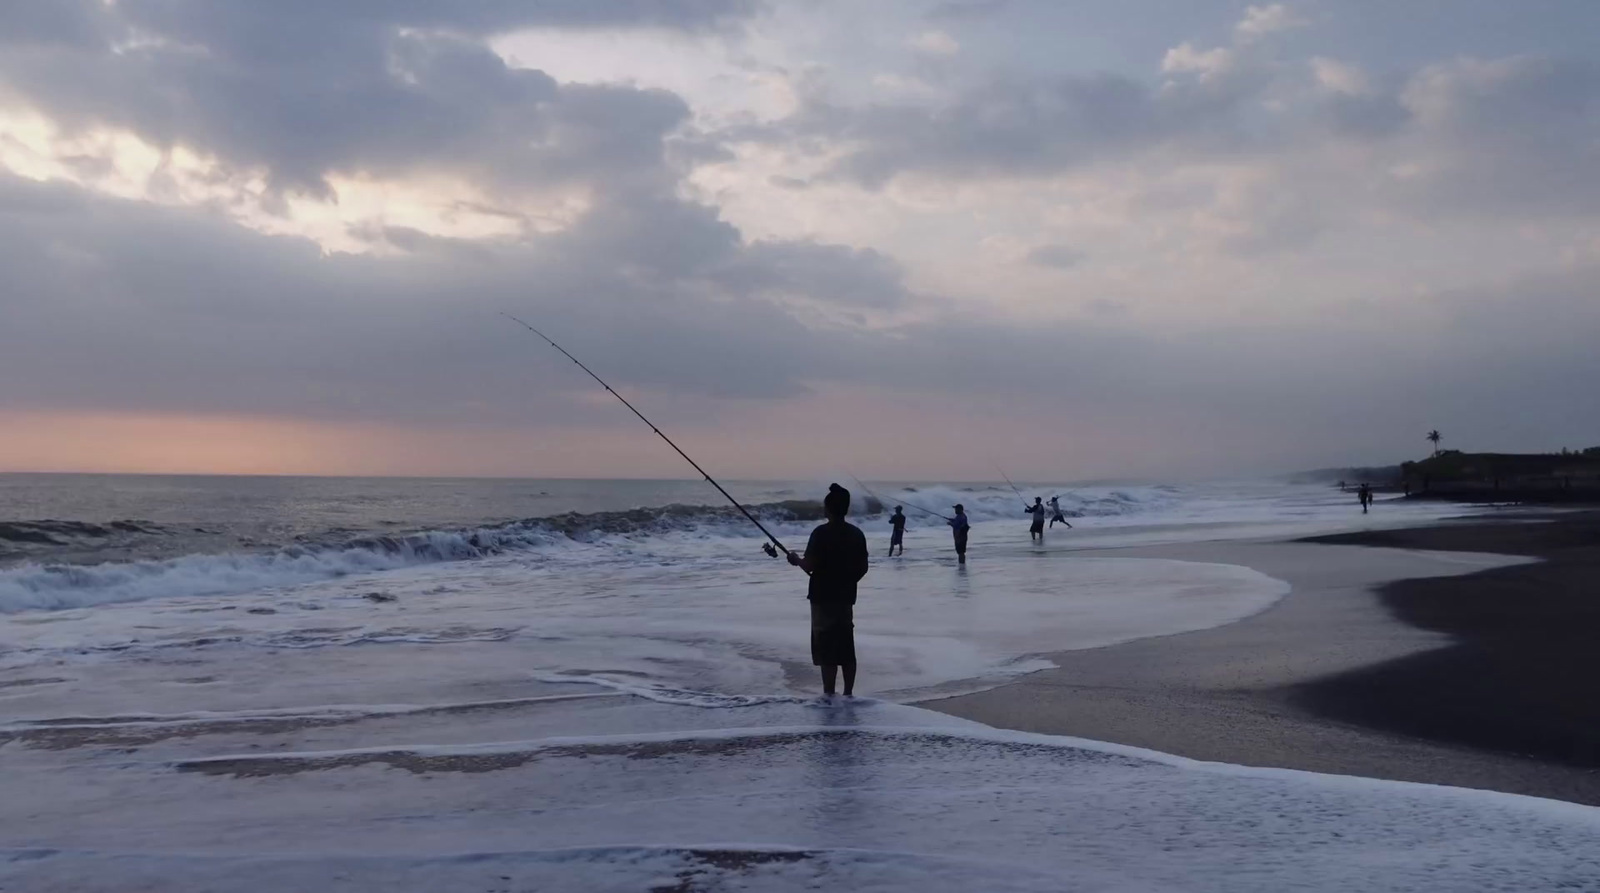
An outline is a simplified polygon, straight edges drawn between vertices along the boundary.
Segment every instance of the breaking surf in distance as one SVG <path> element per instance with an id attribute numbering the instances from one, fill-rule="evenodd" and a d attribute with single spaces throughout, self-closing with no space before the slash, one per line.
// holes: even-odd
<path id="1" fill-rule="evenodd" d="M 555 565 L 569 559 L 585 565 L 595 561 L 594 549 L 609 551 L 614 561 L 687 560 L 697 544 L 719 543 L 721 552 L 761 562 L 759 552 L 738 542 L 759 534 L 703 483 L 676 481 L 456 481 L 344 479 L 156 478 L 105 476 L 0 475 L 0 493 L 11 507 L 84 515 L 73 520 L 0 519 L 0 613 L 77 608 L 150 598 L 229 595 L 509 554 Z M 1266 482 L 1192 485 L 1088 486 L 1024 484 L 1044 496 L 1059 495 L 1079 541 L 1108 544 L 1106 537 L 1152 527 L 1208 529 L 1231 524 L 1244 536 L 1256 526 L 1298 524 L 1311 533 L 1347 519 L 1349 497 L 1321 487 Z M 960 501 L 976 526 L 975 545 L 989 527 L 1022 517 L 1014 493 L 1004 484 L 888 484 L 868 484 L 891 506 L 901 501 L 943 514 Z M 734 484 L 756 515 L 796 547 L 822 514 L 816 494 L 823 484 Z M 887 534 L 887 509 L 875 499 L 858 492 L 851 518 L 872 536 Z M 1386 505 L 1389 519 L 1436 517 L 1439 506 Z M 913 510 L 912 530 L 942 524 Z"/>

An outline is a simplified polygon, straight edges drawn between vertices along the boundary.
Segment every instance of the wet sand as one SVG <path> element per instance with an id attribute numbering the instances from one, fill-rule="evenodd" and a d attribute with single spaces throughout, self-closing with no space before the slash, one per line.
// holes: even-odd
<path id="1" fill-rule="evenodd" d="M 1469 551 L 1487 548 L 1542 558 L 1539 564 L 1495 570 L 1456 579 L 1417 579 L 1394 582 L 1381 588 L 1381 599 L 1394 616 L 1415 627 L 1445 633 L 1456 639 L 1450 647 L 1339 675 L 1304 686 L 1298 694 L 1305 707 L 1331 717 L 1426 738 L 1533 757 L 1600 773 L 1600 515 L 1589 513 L 1553 519 L 1548 523 L 1484 524 L 1376 532 L 1320 538 L 1319 542 Z"/>
<path id="2" fill-rule="evenodd" d="M 1291 583 L 1293 591 L 1274 607 L 1244 621 L 1209 630 L 1049 656 L 1059 667 L 983 693 L 926 702 L 921 705 L 1000 727 L 1121 743 L 1206 760 L 1497 790 L 1600 805 L 1600 776 L 1580 730 L 1594 730 L 1596 679 L 1593 637 L 1600 614 L 1583 593 L 1594 588 L 1599 521 L 1586 516 L 1547 523 L 1449 523 L 1435 527 L 1341 535 L 1316 542 L 1230 542 L 1084 551 L 1084 555 L 1168 558 L 1241 564 Z M 1507 554 L 1545 558 L 1508 566 Z"/>

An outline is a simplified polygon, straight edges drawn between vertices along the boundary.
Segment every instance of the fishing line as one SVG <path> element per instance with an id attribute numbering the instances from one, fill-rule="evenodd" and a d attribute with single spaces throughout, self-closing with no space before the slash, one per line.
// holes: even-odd
<path id="1" fill-rule="evenodd" d="M 875 499 L 883 506 L 887 507 L 889 502 L 867 487 L 862 480 L 850 474 L 851 479 L 855 481 L 862 490 Z M 895 504 L 913 508 L 933 516 L 949 521 L 949 517 L 903 500 L 894 500 Z"/>
<path id="2" fill-rule="evenodd" d="M 997 471 L 1026 506 L 1027 502 L 1026 498 L 1022 493 L 1000 467 L 997 463 L 992 463 Z"/>
<path id="3" fill-rule="evenodd" d="M 762 543 L 763 550 L 773 557 L 778 557 L 779 551 L 787 555 L 789 550 L 752 514 L 685 452 L 627 400 L 584 364 L 569 352 L 533 326 L 511 314 L 502 312 L 502 315 L 520 324 L 558 350 L 621 402 L 670 446 L 726 498 L 753 524 L 767 537 L 770 543 Z"/>

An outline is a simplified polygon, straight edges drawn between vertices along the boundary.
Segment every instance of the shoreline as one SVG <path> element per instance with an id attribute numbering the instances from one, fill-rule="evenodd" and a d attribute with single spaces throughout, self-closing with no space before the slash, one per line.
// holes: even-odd
<path id="1" fill-rule="evenodd" d="M 1387 610 L 1407 624 L 1451 635 L 1453 642 L 1447 648 L 1354 671 L 1303 686 L 1295 696 L 1307 709 L 1329 717 L 1424 738 L 1499 752 L 1507 751 L 1600 774 L 1600 654 L 1592 639 L 1600 620 L 1600 601 L 1594 584 L 1600 580 L 1600 512 L 1542 518 L 1534 523 L 1497 523 L 1379 531 L 1318 537 L 1314 542 L 1470 552 L 1492 544 L 1498 549 L 1541 559 L 1538 564 L 1498 569 L 1457 579 L 1419 578 L 1386 583 L 1378 593 Z"/>
<path id="2" fill-rule="evenodd" d="M 1235 563 L 1287 581 L 1293 590 L 1272 608 L 1227 626 L 1095 649 L 1042 654 L 1058 665 L 985 691 L 921 702 L 917 705 L 1005 729 L 1071 736 L 1141 747 L 1201 760 L 1477 788 L 1600 806 L 1600 761 L 1557 759 L 1548 748 L 1506 748 L 1507 732 L 1538 716 L 1569 733 L 1588 716 L 1582 693 L 1596 688 L 1594 673 L 1545 689 L 1546 697 L 1527 700 L 1520 685 L 1495 675 L 1509 660 L 1539 648 L 1539 631 L 1566 628 L 1560 660 L 1541 663 L 1545 673 L 1572 666 L 1600 607 L 1584 616 L 1570 588 L 1548 601 L 1541 624 L 1524 625 L 1521 651 L 1479 645 L 1503 616 L 1488 604 L 1536 594 L 1555 580 L 1577 587 L 1599 567 L 1600 514 L 1446 521 L 1429 526 L 1361 531 L 1298 541 L 1213 542 L 1081 551 L 1082 555 Z M 1480 593 L 1463 614 L 1445 594 L 1466 590 Z M 1449 698 L 1451 687 L 1480 695 Z M 1485 653 L 1501 658 L 1484 665 Z"/>

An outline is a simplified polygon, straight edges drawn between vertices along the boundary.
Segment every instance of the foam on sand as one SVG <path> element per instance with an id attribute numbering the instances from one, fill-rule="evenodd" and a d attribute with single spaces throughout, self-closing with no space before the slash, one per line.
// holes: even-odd
<path id="1" fill-rule="evenodd" d="M 150 878 L 165 889 L 263 890 L 302 886 L 335 874 L 352 889 L 427 890 L 493 881 L 550 889 L 794 889 L 827 882 L 843 889 L 996 890 L 1462 890 L 1590 889 L 1600 884 L 1600 810 L 1512 795 L 1205 763 L 1081 740 L 997 731 L 880 701 L 829 705 L 770 703 L 742 709 L 651 708 L 650 731 L 457 745 L 391 743 L 331 750 L 220 754 L 185 760 L 143 760 L 125 755 L 90 760 L 68 779 L 18 778 L 6 808 L 31 815 L 0 856 L 0 880 L 19 889 L 123 890 L 132 878 Z M 613 698 L 602 709 L 627 709 Z"/>

